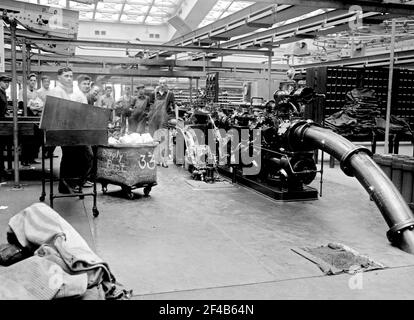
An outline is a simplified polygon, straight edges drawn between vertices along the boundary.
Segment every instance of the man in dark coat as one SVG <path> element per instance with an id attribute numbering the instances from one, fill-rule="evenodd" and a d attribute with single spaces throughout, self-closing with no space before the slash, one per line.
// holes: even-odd
<path id="1" fill-rule="evenodd" d="M 7 100 L 6 91 L 9 86 L 9 82 L 11 81 L 11 78 L 5 75 L 0 75 L 0 117 L 4 117 L 6 113 L 7 109 Z"/>
<path id="2" fill-rule="evenodd" d="M 6 114 L 8 102 L 6 92 L 7 88 L 9 87 L 9 83 L 12 79 L 9 77 L 5 75 L 0 75 L 0 118 L 3 118 Z M 4 158 L 3 154 L 4 150 L 4 145 L 0 143 L 0 181 L 4 175 L 5 176 Z"/>

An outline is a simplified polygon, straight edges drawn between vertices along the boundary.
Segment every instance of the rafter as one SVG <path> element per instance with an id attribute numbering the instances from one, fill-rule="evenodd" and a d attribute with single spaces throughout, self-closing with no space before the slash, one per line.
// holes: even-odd
<path id="1" fill-rule="evenodd" d="M 99 0 L 95 0 L 94 10 L 93 13 L 92 20 L 95 20 L 96 18 L 97 7 Z"/>
<path id="2" fill-rule="evenodd" d="M 348 10 L 351 6 L 356 5 L 361 7 L 363 11 L 369 11 L 386 13 L 397 14 L 403 16 L 414 15 L 414 5 L 410 4 L 406 4 L 393 2 L 389 2 L 374 0 L 256 0 L 257 3 L 282 4 L 306 7 L 321 8 L 328 8 Z"/>
<path id="3" fill-rule="evenodd" d="M 119 23 L 121 19 L 122 14 L 123 16 L 125 6 L 127 1 L 128 0 L 124 0 L 123 5 L 122 3 L 122 7 L 119 14 L 118 21 Z"/>
<path id="4" fill-rule="evenodd" d="M 146 13 L 144 18 L 143 23 L 145 23 L 147 18 L 148 18 L 150 12 L 155 2 L 155 0 L 152 0 L 152 1 Z"/>
<path id="5" fill-rule="evenodd" d="M 225 8 L 216 20 L 217 20 L 221 19 L 223 15 L 230 7 L 234 2 L 234 0 L 232 0 Z"/>

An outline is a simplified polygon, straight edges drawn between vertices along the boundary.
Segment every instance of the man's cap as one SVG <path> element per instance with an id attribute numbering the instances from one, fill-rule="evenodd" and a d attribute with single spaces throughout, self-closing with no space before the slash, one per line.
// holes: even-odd
<path id="1" fill-rule="evenodd" d="M 13 79 L 9 76 L 5 74 L 0 74 L 0 81 L 9 82 L 13 81 L 11 80 Z"/>
<path id="2" fill-rule="evenodd" d="M 145 85 L 143 84 L 139 84 L 135 87 L 138 88 L 136 89 L 145 88 Z"/>

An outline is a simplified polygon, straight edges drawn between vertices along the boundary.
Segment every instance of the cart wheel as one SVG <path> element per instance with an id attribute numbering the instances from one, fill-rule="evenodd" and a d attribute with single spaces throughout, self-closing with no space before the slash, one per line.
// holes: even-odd
<path id="1" fill-rule="evenodd" d="M 149 194 L 152 189 L 152 187 L 150 186 L 146 187 L 144 187 L 143 192 L 144 190 L 144 195 L 147 196 L 149 196 Z"/>
<path id="2" fill-rule="evenodd" d="M 93 208 L 92 212 L 93 210 L 93 215 L 94 217 L 98 217 L 99 216 L 99 212 L 97 208 Z"/>
<path id="3" fill-rule="evenodd" d="M 135 196 L 133 192 L 131 190 L 127 192 L 127 195 L 128 199 L 133 200 Z"/>
<path id="4" fill-rule="evenodd" d="M 123 192 L 124 192 L 128 199 L 134 199 L 135 196 L 134 193 L 133 193 L 131 188 L 127 186 L 123 186 L 121 187 Z"/>
<path id="5" fill-rule="evenodd" d="M 42 195 L 42 196 L 39 197 L 39 201 L 44 202 L 45 198 L 46 197 Z"/>

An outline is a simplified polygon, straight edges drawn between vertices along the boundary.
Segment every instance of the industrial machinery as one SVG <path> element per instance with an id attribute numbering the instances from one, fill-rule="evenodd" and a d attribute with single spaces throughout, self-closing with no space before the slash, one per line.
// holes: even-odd
<path id="1" fill-rule="evenodd" d="M 16 20 L 22 26 L 28 30 L 45 35 L 71 39 L 76 39 L 78 30 L 79 12 L 62 8 L 35 4 L 9 0 L 2 0 L 0 4 L 0 11 L 3 11 L 3 17 Z"/>
<path id="2" fill-rule="evenodd" d="M 221 167 L 221 171 L 225 174 L 231 172 L 232 179 L 255 189 L 277 200 L 305 200 L 318 198 L 318 191 L 308 186 L 315 178 L 318 171 L 314 158 L 315 150 L 299 150 L 290 148 L 286 140 L 286 133 L 293 122 L 299 119 L 303 119 L 305 108 L 313 101 L 315 94 L 312 89 L 304 87 L 295 90 L 293 86 L 284 86 L 274 94 L 274 101 L 269 101 L 260 105 L 242 106 L 238 108 L 222 108 L 213 112 L 214 119 L 211 123 L 215 123 L 220 130 L 214 130 L 225 133 L 215 135 L 224 143 L 233 142 L 235 135 L 238 142 L 237 146 L 227 146 L 227 166 Z M 242 161 L 233 161 L 241 157 Z M 251 161 L 243 161 L 243 159 L 251 159 Z"/>
<path id="3" fill-rule="evenodd" d="M 212 152 L 209 145 L 199 140 L 204 138 L 204 134 L 200 135 L 197 134 L 197 130 L 188 125 L 184 125 L 184 121 L 179 121 L 176 126 L 176 130 L 180 132 L 180 137 L 184 137 L 185 147 L 185 165 L 191 173 L 193 179 L 209 182 L 215 182 L 215 172 L 217 167 L 217 163 L 215 155 Z"/>
<path id="4" fill-rule="evenodd" d="M 414 254 L 414 215 L 395 185 L 374 161 L 370 150 L 364 147 L 356 146 L 344 137 L 310 120 L 304 119 L 305 110 L 317 96 L 312 89 L 304 87 L 291 90 L 278 90 L 274 96 L 274 100 L 255 107 L 220 105 L 205 107 L 208 115 L 204 119 L 204 125 L 209 129 L 216 142 L 216 150 L 212 146 L 207 154 L 216 156 L 219 171 L 231 177 L 233 181 L 245 184 L 259 191 L 280 200 L 318 199 L 318 191 L 308 186 L 315 178 L 318 172 L 322 174 L 323 170 L 318 170 L 315 161 L 315 151 L 319 149 L 337 159 L 343 172 L 347 175 L 356 178 L 366 190 L 379 209 L 390 229 L 386 235 L 392 244 L 409 253 Z M 242 152 L 249 154 L 252 161 L 248 163 L 233 161 Z M 260 167 L 259 171 L 252 175 L 244 174 L 242 168 Z M 199 117 L 196 124 L 201 125 L 201 117 Z M 243 129 L 248 135 L 239 134 Z M 196 140 L 201 144 L 208 144 L 204 141 Z M 253 130 L 258 130 L 261 134 L 255 134 Z M 234 139 L 239 135 L 240 140 Z M 191 123 L 189 118 L 186 123 Z"/>

